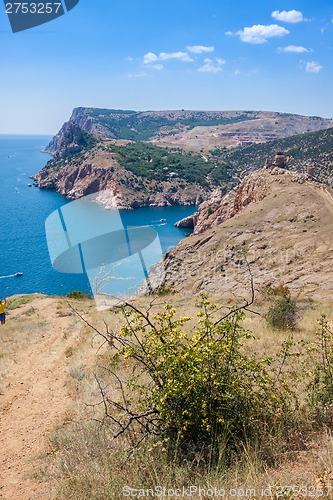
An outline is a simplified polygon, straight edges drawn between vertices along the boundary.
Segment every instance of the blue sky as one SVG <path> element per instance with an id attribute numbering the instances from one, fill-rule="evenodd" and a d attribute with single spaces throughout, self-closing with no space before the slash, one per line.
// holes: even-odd
<path id="1" fill-rule="evenodd" d="M 251 0 L 205 0 L 170 0 L 163 2 L 148 0 L 123 0 L 119 3 L 108 0 L 81 0 L 72 11 L 50 23 L 21 33 L 11 34 L 3 3 L 0 6 L 0 133 L 55 133 L 76 106 L 88 106 L 142 110 L 183 109 L 225 110 L 229 109 L 268 110 L 333 117 L 333 90 L 333 3 L 327 0 Z"/>

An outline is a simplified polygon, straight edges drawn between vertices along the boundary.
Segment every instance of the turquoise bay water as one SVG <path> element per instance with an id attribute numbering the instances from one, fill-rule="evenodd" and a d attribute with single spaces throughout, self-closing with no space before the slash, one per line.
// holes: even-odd
<path id="1" fill-rule="evenodd" d="M 22 277 L 0 278 L 0 296 L 9 296 L 18 293 L 31 293 L 38 292 L 48 294 L 63 295 L 73 290 L 92 292 L 86 274 L 65 274 L 57 272 L 52 268 L 48 252 L 45 231 L 45 221 L 52 212 L 67 204 L 68 200 L 57 193 L 27 186 L 33 181 L 28 177 L 41 169 L 50 157 L 40 150 L 49 142 L 50 137 L 42 136 L 0 136 L 0 228 L 0 277 L 22 272 Z M 173 226 L 176 221 L 193 213 L 195 207 L 164 207 L 162 208 L 144 208 L 131 211 L 121 211 L 122 220 L 126 226 L 140 226 L 147 225 L 156 229 L 159 235 L 163 252 L 170 250 L 186 235 L 187 230 L 177 228 Z M 161 223 L 160 219 L 166 219 L 166 223 Z"/>

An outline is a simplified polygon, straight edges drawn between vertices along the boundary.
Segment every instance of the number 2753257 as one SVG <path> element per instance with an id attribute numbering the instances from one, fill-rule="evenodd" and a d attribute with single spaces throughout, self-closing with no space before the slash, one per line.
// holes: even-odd
<path id="1" fill-rule="evenodd" d="M 45 2 L 32 3 L 22 2 L 6 2 L 6 13 L 9 14 L 57 14 L 62 7 L 62 2 L 57 3 Z"/>

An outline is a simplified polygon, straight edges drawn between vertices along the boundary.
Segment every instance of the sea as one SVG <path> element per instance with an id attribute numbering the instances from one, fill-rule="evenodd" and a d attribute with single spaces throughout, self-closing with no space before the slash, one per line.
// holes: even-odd
<path id="1" fill-rule="evenodd" d="M 0 281 L 0 297 L 9 297 L 15 294 L 43 293 L 49 295 L 65 295 L 73 291 L 92 293 L 91 284 L 85 271 L 79 274 L 64 273 L 54 269 L 50 258 L 45 225 L 46 220 L 55 211 L 64 210 L 64 206 L 71 202 L 63 196 L 53 191 L 41 190 L 34 186 L 28 186 L 34 182 L 30 177 L 39 171 L 51 157 L 42 151 L 52 138 L 47 136 L 22 136 L 0 135 Z M 152 228 L 157 232 L 162 253 L 169 251 L 188 235 L 188 230 L 174 227 L 175 222 L 195 212 L 197 207 L 174 206 L 157 208 L 151 207 L 119 212 L 125 227 L 142 227 Z M 84 219 L 90 218 L 88 211 L 102 210 L 91 203 L 82 206 Z M 149 266 L 155 262 L 149 259 Z M 21 276 L 15 275 L 22 272 Z"/>

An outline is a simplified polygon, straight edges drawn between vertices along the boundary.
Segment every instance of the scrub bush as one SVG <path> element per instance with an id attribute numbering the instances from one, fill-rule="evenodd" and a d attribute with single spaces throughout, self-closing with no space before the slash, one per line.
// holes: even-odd
<path id="1" fill-rule="evenodd" d="M 277 293 L 277 298 L 273 304 L 269 309 L 266 318 L 267 322 L 274 328 L 279 329 L 295 329 L 297 325 L 297 309 L 295 300 L 292 299 L 289 291 L 287 287 L 281 287 L 281 293 Z"/>
<path id="2" fill-rule="evenodd" d="M 193 320 L 189 317 L 176 318 L 174 308 L 169 305 L 153 318 L 132 306 L 123 307 L 126 324 L 115 333 L 108 332 L 108 341 L 116 351 L 112 358 L 110 370 L 115 379 L 119 397 L 109 398 L 101 387 L 105 415 L 114 431 L 114 438 L 131 431 L 132 443 L 139 443 L 146 437 L 155 437 L 169 443 L 171 450 L 178 449 L 181 456 L 188 456 L 199 450 L 215 461 L 220 459 L 221 448 L 228 460 L 247 443 L 257 445 L 269 434 L 273 434 L 279 428 L 287 428 L 293 414 L 292 401 L 292 392 L 283 379 L 280 384 L 281 367 L 276 366 L 271 358 L 257 359 L 255 355 L 245 353 L 245 343 L 253 337 L 241 324 L 244 314 L 242 310 L 232 311 L 223 318 L 217 318 L 217 307 L 208 301 L 207 296 L 202 296 L 197 320 L 193 329 L 184 326 Z M 131 374 L 125 382 L 119 379 L 119 364 L 126 365 Z"/>
<path id="3" fill-rule="evenodd" d="M 308 385 L 309 402 L 313 412 L 317 424 L 333 424 L 333 334 L 325 315 L 322 315 L 318 321 L 318 327 L 315 335 L 315 339 L 308 348 L 313 357 L 313 366 L 310 375 L 310 381 Z"/>

